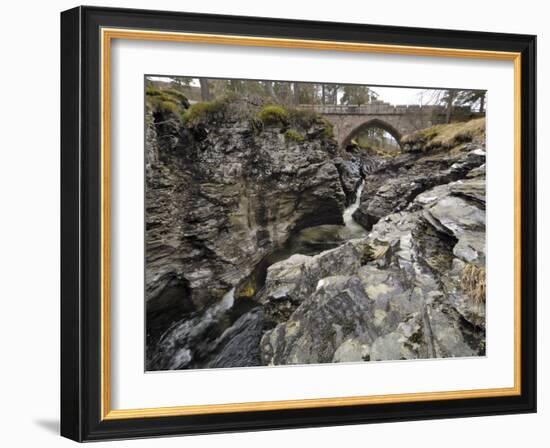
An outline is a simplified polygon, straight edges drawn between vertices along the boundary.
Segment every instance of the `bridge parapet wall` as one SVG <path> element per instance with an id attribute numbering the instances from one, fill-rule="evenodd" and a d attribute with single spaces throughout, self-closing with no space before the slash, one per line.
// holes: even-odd
<path id="1" fill-rule="evenodd" d="M 444 123 L 446 119 L 446 110 L 444 106 L 436 105 L 392 105 L 388 103 L 378 101 L 359 106 L 349 105 L 298 105 L 299 109 L 313 111 L 323 116 L 333 125 L 335 137 L 341 147 L 346 146 L 352 138 L 362 130 L 371 127 L 377 127 L 386 130 L 399 142 L 402 136 L 434 125 Z M 453 115 L 467 119 L 481 115 L 471 111 L 469 106 L 453 107 Z"/>
<path id="2" fill-rule="evenodd" d="M 357 105 L 297 105 L 298 109 L 314 111 L 322 115 L 338 114 L 347 115 L 361 115 L 384 114 L 403 114 L 412 113 L 416 114 L 421 113 L 436 113 L 445 114 L 445 107 L 438 105 L 392 105 L 388 103 L 381 103 L 375 102 L 359 106 Z M 467 113 L 471 112 L 470 106 L 455 106 L 452 113 Z"/>

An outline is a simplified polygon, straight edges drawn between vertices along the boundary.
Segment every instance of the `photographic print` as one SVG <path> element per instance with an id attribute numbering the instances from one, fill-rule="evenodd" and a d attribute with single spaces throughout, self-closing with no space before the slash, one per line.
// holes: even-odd
<path id="1" fill-rule="evenodd" d="M 311 427 L 536 412 L 536 279 L 536 36 L 485 32 L 80 6 L 61 13 L 61 360 L 60 433 L 71 440 L 85 441 Z"/>
<path id="2" fill-rule="evenodd" d="M 407 87 L 237 79 L 220 79 L 158 75 L 145 77 L 145 211 L 146 371 L 385 361 L 486 356 L 485 286 L 486 282 L 485 239 L 485 133 L 486 91 L 453 88 Z"/>

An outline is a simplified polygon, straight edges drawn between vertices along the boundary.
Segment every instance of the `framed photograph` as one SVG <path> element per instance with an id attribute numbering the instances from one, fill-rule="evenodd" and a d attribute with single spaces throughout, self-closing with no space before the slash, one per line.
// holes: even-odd
<path id="1" fill-rule="evenodd" d="M 535 36 L 88 7 L 80 7 L 61 13 L 62 328 L 61 434 L 76 441 L 536 412 L 536 349 Z"/>

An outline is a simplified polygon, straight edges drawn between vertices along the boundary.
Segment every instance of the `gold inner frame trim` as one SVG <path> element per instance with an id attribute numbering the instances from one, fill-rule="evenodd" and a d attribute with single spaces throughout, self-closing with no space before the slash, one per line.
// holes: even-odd
<path id="1" fill-rule="evenodd" d="M 521 394 L 521 97 L 521 53 L 463 49 L 309 40 L 189 33 L 150 31 L 134 29 L 101 28 L 101 231 L 101 407 L 101 420 L 159 417 L 310 408 L 427 401 L 512 396 Z M 514 387 L 450 391 L 413 393 L 272 401 L 127 409 L 111 409 L 110 295 L 110 73 L 111 43 L 113 39 L 122 39 L 173 42 L 300 49 L 422 56 L 484 59 L 514 61 L 514 272 Z"/>

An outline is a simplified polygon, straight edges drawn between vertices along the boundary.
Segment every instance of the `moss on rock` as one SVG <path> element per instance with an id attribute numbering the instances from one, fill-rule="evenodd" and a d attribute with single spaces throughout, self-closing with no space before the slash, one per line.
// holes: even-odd
<path id="1" fill-rule="evenodd" d="M 265 105 L 258 113 L 258 118 L 266 125 L 286 125 L 289 120 L 289 114 L 287 110 L 281 106 L 275 105 Z"/>
<path id="2" fill-rule="evenodd" d="M 290 141 L 299 143 L 304 141 L 304 136 L 294 129 L 289 129 L 285 131 L 284 136 L 286 141 Z"/>
<path id="3" fill-rule="evenodd" d="M 158 112 L 166 114 L 173 114 L 179 117 L 189 106 L 189 102 L 184 94 L 174 89 L 160 89 L 151 86 L 147 87 L 145 92 L 146 106 L 150 108 L 155 112 Z"/>
<path id="4" fill-rule="evenodd" d="M 213 115 L 217 113 L 223 113 L 227 106 L 227 102 L 226 98 L 221 100 L 215 100 L 207 102 L 201 102 L 194 104 L 188 109 L 184 112 L 183 112 L 181 117 L 184 122 L 189 125 L 195 125 L 201 122 L 208 120 Z"/>

